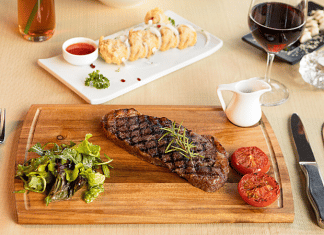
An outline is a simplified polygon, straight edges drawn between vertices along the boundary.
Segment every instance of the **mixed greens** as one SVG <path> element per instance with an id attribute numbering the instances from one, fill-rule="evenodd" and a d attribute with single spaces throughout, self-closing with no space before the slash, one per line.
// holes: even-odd
<path id="1" fill-rule="evenodd" d="M 87 140 L 93 135 L 88 133 L 82 142 L 77 145 L 72 141 L 68 144 L 59 145 L 55 143 L 48 143 L 42 146 L 39 142 L 30 148 L 29 152 L 36 152 L 40 157 L 31 159 L 22 165 L 18 164 L 17 168 L 16 177 L 19 177 L 24 183 L 24 190 L 17 192 L 23 192 L 30 191 L 40 193 L 45 192 L 47 195 L 45 199 L 46 205 L 52 202 L 70 199 L 75 193 L 85 185 L 87 185 L 87 189 L 83 196 L 83 200 L 88 203 L 96 199 L 104 190 L 103 186 L 105 179 L 110 177 L 110 172 L 109 168 L 113 168 L 109 163 L 113 161 L 105 154 L 107 161 L 102 161 L 100 157 L 100 146 L 94 145 Z M 102 173 L 98 172 L 101 168 Z M 47 147 L 53 145 L 48 149 Z"/>

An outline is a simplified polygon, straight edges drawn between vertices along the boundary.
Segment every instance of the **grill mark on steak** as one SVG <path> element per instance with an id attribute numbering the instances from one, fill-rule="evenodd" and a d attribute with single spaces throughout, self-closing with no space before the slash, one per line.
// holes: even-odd
<path id="1" fill-rule="evenodd" d="M 162 140 L 159 140 L 165 132 L 161 127 L 172 127 L 172 121 L 164 117 L 159 118 L 151 116 L 143 115 L 136 110 L 132 108 L 130 109 L 124 109 L 114 110 L 105 115 L 102 119 L 101 123 L 106 136 L 116 144 L 125 149 L 132 154 L 152 164 L 166 167 L 172 172 L 174 172 L 185 179 L 194 186 L 208 192 L 214 192 L 224 185 L 227 180 L 229 170 L 228 155 L 222 146 L 213 136 L 205 135 L 199 135 L 186 128 L 186 135 L 189 139 L 196 147 L 193 151 L 203 156 L 203 157 L 186 158 L 178 152 L 165 153 L 165 150 L 172 139 L 169 135 L 165 136 Z M 175 127 L 180 127 L 177 123 Z M 181 127 L 183 132 L 184 127 Z"/>

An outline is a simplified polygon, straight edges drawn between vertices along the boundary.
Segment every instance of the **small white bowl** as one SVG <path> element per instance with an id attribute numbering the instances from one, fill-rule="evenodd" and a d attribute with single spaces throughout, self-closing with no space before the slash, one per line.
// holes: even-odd
<path id="1" fill-rule="evenodd" d="M 127 8 L 136 6 L 141 4 L 146 0 L 99 0 L 99 1 L 108 6 L 116 8 Z"/>
<path id="2" fill-rule="evenodd" d="M 81 37 L 77 37 L 68 40 L 64 42 L 62 46 L 63 56 L 64 59 L 71 64 L 80 66 L 83 65 L 89 65 L 95 61 L 98 57 L 98 46 L 95 42 L 94 40 L 87 38 Z M 96 48 L 95 51 L 89 54 L 83 55 L 78 55 L 72 54 L 66 51 L 67 47 L 73 44 L 77 44 L 75 43 L 87 43 L 94 46 Z"/>

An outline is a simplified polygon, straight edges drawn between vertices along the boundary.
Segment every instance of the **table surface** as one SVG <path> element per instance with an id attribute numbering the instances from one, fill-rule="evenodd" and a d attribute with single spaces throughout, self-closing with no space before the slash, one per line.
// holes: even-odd
<path id="1" fill-rule="evenodd" d="M 151 105 L 207 105 L 216 106 L 220 105 L 216 92 L 217 85 L 234 82 L 257 76 L 262 77 L 265 71 L 266 57 L 265 53 L 243 42 L 240 38 L 248 32 L 247 15 L 250 2 L 237 0 L 204 0 L 200 1 L 190 0 L 164 1 L 148 0 L 139 6 L 127 9 L 111 8 L 95 0 L 56 0 L 56 32 L 50 40 L 42 43 L 35 43 L 24 40 L 19 34 L 17 24 L 17 1 L 0 0 L 0 30 L 2 34 L 0 38 L 0 107 L 7 108 L 6 138 L 5 143 L 0 146 L 0 177 L 1 181 L 0 194 L 0 234 L 55 234 L 59 233 L 82 234 L 171 234 L 259 234 L 318 234 L 324 231 L 317 226 L 314 212 L 306 197 L 304 177 L 296 161 L 295 152 L 290 136 L 288 119 L 294 111 L 299 114 L 303 121 L 317 161 L 320 169 L 324 173 L 324 152 L 320 129 L 324 121 L 324 92 L 314 88 L 304 82 L 298 71 L 299 63 L 293 66 L 276 59 L 272 69 L 272 77 L 282 82 L 288 87 L 290 94 L 289 100 L 278 107 L 261 107 L 270 123 L 278 140 L 287 165 L 291 181 L 294 200 L 295 218 L 293 223 L 250 224 L 169 224 L 79 225 L 68 226 L 60 225 L 17 225 L 13 186 L 15 168 L 14 160 L 21 128 L 27 112 L 32 104 L 86 104 L 85 101 L 37 64 L 37 59 L 53 57 L 60 54 L 62 43 L 69 38 L 80 36 L 96 39 L 103 35 L 109 35 L 142 22 L 147 11 L 158 6 L 165 10 L 171 10 L 223 40 L 224 44 L 220 50 L 208 57 L 182 69 L 160 78 L 148 84 L 110 101 L 104 104 Z M 317 4 L 324 5 L 324 0 L 316 0 Z M 230 99 L 231 94 L 225 94 L 225 99 Z"/>

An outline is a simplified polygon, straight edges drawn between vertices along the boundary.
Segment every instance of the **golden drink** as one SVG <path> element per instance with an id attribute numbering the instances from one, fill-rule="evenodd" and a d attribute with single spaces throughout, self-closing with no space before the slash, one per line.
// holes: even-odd
<path id="1" fill-rule="evenodd" d="M 54 0 L 18 0 L 18 22 L 19 30 L 23 37 L 28 40 L 33 41 L 45 41 L 52 37 L 54 33 L 56 24 L 55 19 L 55 7 Z"/>

